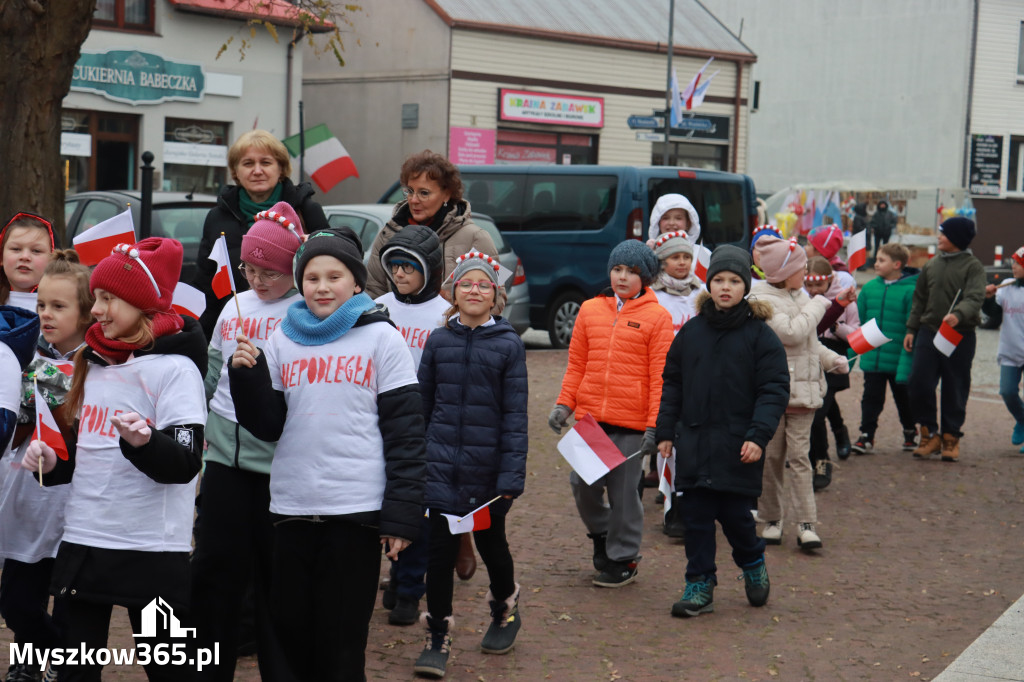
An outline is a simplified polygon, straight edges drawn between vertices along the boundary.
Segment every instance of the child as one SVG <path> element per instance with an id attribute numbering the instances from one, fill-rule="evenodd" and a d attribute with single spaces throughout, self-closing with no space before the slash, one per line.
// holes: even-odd
<path id="1" fill-rule="evenodd" d="M 975 329 L 980 322 L 980 309 L 985 297 L 986 278 L 984 265 L 967 249 L 976 232 L 974 221 L 957 216 L 945 220 L 939 227 L 938 254 L 923 267 L 916 283 L 903 347 L 914 355 L 908 389 L 916 423 L 920 424 L 920 444 L 913 452 L 914 457 L 925 458 L 940 453 L 942 461 L 955 462 L 959 460 L 961 430 L 966 414 L 966 405 L 970 390 L 971 367 L 976 346 Z M 950 325 L 963 338 L 948 358 L 934 346 L 934 338 L 942 323 Z M 941 377 L 941 436 L 936 418 L 935 389 Z"/>
<path id="2" fill-rule="evenodd" d="M 29 445 L 21 466 L 35 473 L 42 458 L 45 484 L 71 483 L 65 510 L 65 528 L 56 558 L 51 588 L 67 609 L 66 646 L 91 649 L 106 647 L 112 606 L 126 606 L 133 633 L 141 633 L 143 609 L 158 599 L 184 614 L 189 604 L 189 562 L 196 476 L 200 469 L 206 414 L 201 372 L 206 366 L 206 342 L 197 321 L 177 315 L 170 306 L 182 263 L 182 245 L 173 239 L 149 238 L 132 245 L 120 244 L 94 270 L 89 283 L 96 300 L 91 312 L 97 321 L 85 333 L 86 346 L 76 352 L 73 381 L 66 399 L 66 422 L 79 422 L 68 445 L 69 459 L 59 461 L 54 450 L 39 439 Z M 60 674 L 71 679 L 100 679 L 102 665 L 82 662 L 62 667 Z M 150 679 L 180 679 L 182 669 L 153 662 L 145 668 Z M 169 650 L 171 633 L 161 627 L 155 636 L 135 639 Z"/>
<path id="3" fill-rule="evenodd" d="M 811 230 L 804 248 L 808 259 L 818 256 L 823 257 L 830 265 L 840 288 L 856 287 L 856 282 L 852 274 L 848 270 L 845 262 L 838 255 L 844 243 L 844 237 L 841 227 L 833 224 L 819 226 Z"/>
<path id="4" fill-rule="evenodd" d="M 1014 277 L 1011 283 L 1005 283 L 1000 286 L 990 284 L 986 288 L 986 297 L 994 297 L 996 303 L 1003 308 L 1003 317 L 1000 334 L 997 360 L 1000 366 L 1000 393 L 1007 408 L 1016 421 L 1011 437 L 1012 444 L 1016 446 L 1024 443 L 1024 403 L 1020 395 L 1021 376 L 1024 371 L 1024 247 L 1020 247 L 1011 257 L 1011 266 Z M 1019 451 L 1024 454 L 1024 446 Z"/>
<path id="5" fill-rule="evenodd" d="M 860 437 L 852 446 L 853 452 L 862 455 L 872 452 L 879 415 L 884 407 L 886 384 L 890 388 L 903 430 L 903 451 L 915 450 L 916 428 L 909 401 L 907 385 L 910 375 L 912 356 L 900 343 L 888 343 L 860 356 L 859 362 L 864 375 L 861 411 Z M 864 284 L 858 297 L 857 304 L 860 319 L 864 321 L 874 319 L 882 333 L 889 338 L 898 341 L 907 334 L 907 320 L 911 310 L 913 296 L 919 270 L 907 267 L 910 252 L 900 243 L 887 243 L 880 246 L 873 267 L 878 276 Z"/>
<path id="6" fill-rule="evenodd" d="M 568 363 L 557 402 L 547 423 L 558 434 L 574 411 L 579 420 L 589 413 L 628 459 L 590 486 L 574 471 L 569 477 L 578 512 L 594 544 L 593 565 L 599 573 L 592 581 L 596 586 L 614 588 L 632 583 L 636 578 L 643 527 L 643 510 L 637 486 L 642 472 L 643 456 L 656 454 L 654 430 L 661 393 L 664 359 L 673 338 L 671 317 L 649 288 L 658 273 L 658 262 L 653 252 L 639 241 L 627 240 L 614 247 L 608 261 L 611 287 L 581 306 L 570 344 Z"/>
<path id="7" fill-rule="evenodd" d="M 50 255 L 54 248 L 52 225 L 48 220 L 30 213 L 20 212 L 8 221 L 0 233 L 0 253 L 2 253 L 2 269 L 0 269 L 0 305 L 13 305 L 35 313 L 36 303 L 34 292 L 41 279 Z"/>
<path id="8" fill-rule="evenodd" d="M 821 345 L 817 337 L 817 326 L 831 304 L 824 296 L 809 297 L 803 290 L 807 255 L 794 240 L 781 240 L 762 238 L 757 245 L 767 284 L 753 291 L 749 299 L 770 302 L 774 312 L 768 323 L 785 347 L 790 373 L 790 399 L 784 415 L 765 452 L 764 487 L 757 516 L 767 524 L 761 535 L 768 544 L 781 544 L 784 483 L 788 486 L 796 517 L 798 547 L 807 551 L 820 548 L 823 544 L 815 530 L 816 512 L 810 463 L 808 456 L 810 432 L 815 410 L 822 406 L 826 387 L 822 367 L 829 371 L 848 372 L 848 360 Z"/>
<path id="9" fill-rule="evenodd" d="M 512 650 L 522 620 L 518 609 L 520 586 L 515 582 L 514 565 L 506 537 L 506 518 L 513 501 L 524 491 L 528 439 L 527 434 L 528 383 L 524 344 L 508 322 L 490 315 L 500 287 L 497 260 L 473 250 L 460 257 L 445 287 L 450 289 L 453 302 L 445 317 L 445 326 L 434 331 L 427 341 L 418 375 L 427 427 L 427 483 L 425 504 L 430 508 L 430 547 L 427 577 L 427 644 L 416 662 L 414 671 L 433 677 L 443 677 L 451 645 L 453 574 L 461 537 L 452 534 L 444 513 L 462 517 L 499 496 L 489 507 L 490 527 L 474 531 L 475 542 L 491 582 L 486 599 L 490 607 L 491 623 L 480 644 L 483 653 L 504 654 Z"/>
<path id="10" fill-rule="evenodd" d="M 62 644 L 60 634 L 63 627 L 63 600 L 56 601 L 52 619 L 48 611 L 50 578 L 64 523 L 64 509 L 69 486 L 40 489 L 36 480 L 26 472 L 6 476 L 0 495 L 0 557 L 4 562 L 0 580 L 0 612 L 19 644 L 30 643 L 36 650 L 44 651 Z M 37 307 L 42 332 L 35 347 L 35 356 L 23 376 L 21 413 L 19 417 L 20 441 L 17 436 L 9 454 L 0 465 L 7 472 L 23 456 L 36 421 L 35 399 L 44 399 L 60 425 L 63 415 L 60 408 L 71 382 L 72 355 L 84 342 L 85 331 L 93 322 L 90 312 L 93 300 L 89 287 L 90 270 L 79 263 L 74 250 L 53 251 L 38 287 Z M 15 664 L 9 670 L 8 679 L 38 679 L 31 665 Z M 13 674 L 17 669 L 22 678 Z"/>
<path id="11" fill-rule="evenodd" d="M 299 680 L 332 679 L 363 680 L 367 637 L 378 584 L 380 544 L 388 545 L 388 558 L 394 558 L 419 534 L 425 466 L 421 401 L 411 356 L 401 335 L 364 291 L 367 276 L 361 245 L 350 229 L 342 228 L 317 231 L 295 252 L 294 285 L 302 290 L 303 300 L 293 304 L 261 352 L 244 334 L 239 334 L 228 377 L 238 422 L 260 440 L 277 441 L 270 472 L 270 511 L 275 524 L 272 561 L 271 612 L 292 677 Z"/>
<path id="12" fill-rule="evenodd" d="M 701 233 L 700 221 L 696 210 L 688 199 L 683 194 L 663 194 L 656 202 L 650 217 L 648 246 L 653 249 L 658 236 L 668 232 L 681 231 L 686 232 L 691 243 L 697 243 Z"/>
<path id="13" fill-rule="evenodd" d="M 751 237 L 749 249 L 751 254 L 752 262 L 751 268 L 752 278 L 752 288 L 755 288 L 759 282 L 764 282 L 764 274 L 759 265 L 760 254 L 755 248 L 757 243 L 761 238 L 766 237 L 773 239 L 782 239 L 782 234 L 777 226 L 769 224 L 764 224 L 754 230 Z"/>
<path id="14" fill-rule="evenodd" d="M 302 226 L 294 209 L 285 201 L 255 215 L 255 223 L 242 238 L 240 269 L 250 288 L 238 295 L 238 309 L 233 303 L 222 307 L 208 351 L 209 361 L 205 383 L 210 412 L 206 427 L 207 448 L 200 500 L 201 523 L 196 527 L 196 545 L 192 560 L 192 614 L 203 648 L 219 642 L 221 657 L 202 672 L 214 679 L 234 679 L 243 603 L 250 583 L 253 588 L 257 651 L 261 675 L 266 679 L 279 679 L 285 675 L 273 625 L 269 621 L 270 578 L 272 531 L 269 484 L 274 444 L 259 440 L 239 425 L 231 398 L 226 359 L 232 357 L 241 334 L 257 347 L 263 347 L 285 315 L 289 306 L 302 298 L 293 286 L 292 259 L 302 240 Z M 253 575 L 252 581 L 238 577 Z"/>
<path id="15" fill-rule="evenodd" d="M 764 323 L 771 315 L 771 307 L 762 301 L 746 302 L 751 283 L 750 256 L 744 249 L 725 244 L 714 250 L 708 270 L 708 292 L 697 297 L 698 315 L 675 336 L 665 362 L 664 381 L 656 432 L 660 452 L 667 458 L 677 449 L 676 489 L 685 493 L 676 499 L 687 530 L 685 547 L 687 559 L 685 594 L 672 608 L 672 616 L 685 617 L 713 612 L 713 592 L 716 582 L 716 519 L 720 524 L 733 549 L 733 559 L 743 571 L 747 599 L 752 606 L 764 606 L 769 596 L 769 582 L 764 560 L 765 541 L 757 536 L 755 523 L 749 511 L 752 501 L 761 495 L 763 463 L 761 453 L 774 434 L 789 399 L 789 377 L 785 352 L 775 333 Z"/>
<path id="16" fill-rule="evenodd" d="M 823 295 L 833 303 L 817 327 L 819 340 L 825 347 L 845 356 L 849 348 L 846 338 L 860 326 L 856 306 L 849 305 L 855 298 L 855 286 L 845 287 L 840 283 L 829 262 L 821 256 L 813 256 L 808 261 L 804 287 L 809 296 Z M 840 459 L 848 459 L 850 452 L 850 441 L 835 396 L 838 392 L 848 389 L 850 385 L 848 374 L 827 373 L 825 378 L 827 388 L 822 405 L 815 413 L 811 429 L 809 458 L 814 471 L 812 483 L 815 491 L 823 489 L 831 483 L 832 465 L 828 455 L 827 422 L 828 418 L 835 415 L 840 426 L 833 426 L 837 452 Z"/>

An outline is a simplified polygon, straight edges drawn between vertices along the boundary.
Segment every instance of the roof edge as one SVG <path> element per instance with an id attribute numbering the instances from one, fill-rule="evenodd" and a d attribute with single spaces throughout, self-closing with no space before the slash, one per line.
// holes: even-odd
<path id="1" fill-rule="evenodd" d="M 299 9 L 284 0 L 261 0 L 257 2 L 246 0 L 223 2 L 223 0 L 168 0 L 175 10 L 235 20 L 246 20 L 265 21 L 274 25 L 292 28 L 304 27 L 303 22 L 298 18 Z M 312 25 L 307 28 L 311 33 L 326 33 L 334 30 L 336 25 L 331 22 L 325 22 L 321 25 Z"/>

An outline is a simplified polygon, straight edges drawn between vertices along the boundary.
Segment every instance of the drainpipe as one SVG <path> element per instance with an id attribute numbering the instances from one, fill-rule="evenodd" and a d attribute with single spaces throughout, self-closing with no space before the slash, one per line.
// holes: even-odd
<path id="1" fill-rule="evenodd" d="M 973 1 L 973 21 L 968 79 L 967 98 L 965 122 L 965 133 L 964 156 L 962 163 L 961 188 L 968 188 L 968 166 L 970 162 L 971 127 L 971 114 L 972 110 L 974 77 L 977 43 L 978 23 L 979 5 L 978 0 Z"/>
<path id="2" fill-rule="evenodd" d="M 287 48 L 286 65 L 286 89 L 285 133 L 284 137 L 292 135 L 291 121 L 293 81 L 293 54 L 295 45 L 305 34 L 305 30 L 301 28 L 293 32 L 293 38 L 289 43 Z"/>
<path id="3" fill-rule="evenodd" d="M 741 99 L 743 71 L 743 63 L 737 60 L 736 65 L 737 70 L 736 81 L 736 86 L 734 106 L 734 121 L 733 132 L 734 138 L 732 151 L 731 172 L 736 173 L 738 164 L 738 155 L 739 133 L 741 109 Z M 749 130 L 747 137 L 749 146 Z"/>

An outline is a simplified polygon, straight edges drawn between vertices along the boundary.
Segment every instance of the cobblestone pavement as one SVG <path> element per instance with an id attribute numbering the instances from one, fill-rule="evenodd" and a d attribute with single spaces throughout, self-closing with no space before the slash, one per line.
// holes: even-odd
<path id="1" fill-rule="evenodd" d="M 522 589 L 523 626 L 514 652 L 503 657 L 480 654 L 479 643 L 487 624 L 486 573 L 482 567 L 469 582 L 456 582 L 454 646 L 447 680 L 927 680 L 936 676 L 1024 592 L 1024 456 L 1008 443 L 1012 421 L 999 399 L 994 361 L 996 332 L 981 331 L 961 462 L 918 461 L 900 450 L 901 433 L 891 405 L 883 414 L 874 454 L 837 463 L 832 486 L 816 495 L 824 548 L 810 555 L 796 549 L 794 527 L 786 526 L 782 546 L 770 547 L 766 559 L 773 587 L 768 605 L 758 610 L 748 606 L 725 540 L 719 534 L 718 577 L 714 613 L 687 620 L 671 618 L 669 608 L 681 594 L 685 558 L 682 545 L 660 533 L 660 513 L 651 490 L 644 497 L 647 522 L 637 583 L 613 591 L 591 586 L 590 543 L 577 516 L 568 486 L 569 469 L 555 449 L 556 437 L 545 425 L 567 360 L 565 351 L 529 351 L 531 444 L 526 493 L 511 511 L 509 537 Z M 407 680 L 423 642 L 423 628 L 387 626 L 385 610 L 378 607 L 372 620 L 366 672 L 370 680 Z M 861 373 L 854 372 L 852 389 L 838 396 L 851 434 L 858 428 Z M 122 612 L 116 617 L 110 645 L 130 646 L 130 629 Z M 141 669 L 106 669 L 105 680 L 144 680 Z M 259 680 L 254 658 L 241 659 L 236 680 Z M 1 631 L 3 644 L 10 642 L 10 631 Z"/>

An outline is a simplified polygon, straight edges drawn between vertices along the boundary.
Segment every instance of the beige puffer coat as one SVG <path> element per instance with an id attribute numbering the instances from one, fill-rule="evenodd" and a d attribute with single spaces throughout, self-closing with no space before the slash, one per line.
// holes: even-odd
<path id="1" fill-rule="evenodd" d="M 816 409 L 822 406 L 826 388 L 825 371 L 831 370 L 841 363 L 844 358 L 820 344 L 816 327 L 830 306 L 830 302 L 822 296 L 810 298 L 803 289 L 795 290 L 780 289 L 768 284 L 762 284 L 753 288 L 749 297 L 749 301 L 763 301 L 771 304 L 774 313 L 767 323 L 785 346 L 790 375 L 790 398 L 789 407 Z"/>

